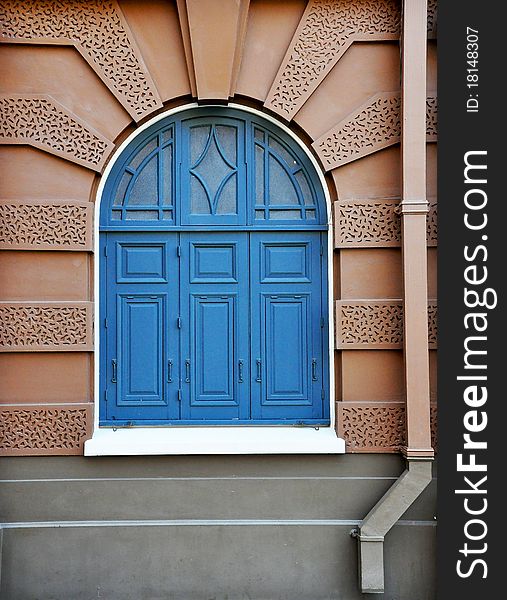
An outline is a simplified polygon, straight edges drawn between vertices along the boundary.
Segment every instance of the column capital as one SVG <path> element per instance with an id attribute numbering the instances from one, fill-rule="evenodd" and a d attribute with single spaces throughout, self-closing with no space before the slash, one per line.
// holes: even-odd
<path id="1" fill-rule="evenodd" d="M 408 460 L 412 461 L 422 461 L 433 460 L 435 453 L 433 448 L 416 448 L 402 447 L 402 453 L 404 457 Z"/>
<path id="2" fill-rule="evenodd" d="M 403 200 L 400 202 L 399 209 L 402 214 L 428 214 L 429 210 L 429 202 L 425 199 L 421 199 L 419 200 Z"/>

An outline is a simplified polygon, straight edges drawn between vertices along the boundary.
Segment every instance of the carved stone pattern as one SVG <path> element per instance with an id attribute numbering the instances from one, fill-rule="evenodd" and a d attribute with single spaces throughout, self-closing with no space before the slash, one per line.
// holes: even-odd
<path id="1" fill-rule="evenodd" d="M 399 246 L 401 241 L 401 221 L 399 211 L 399 199 L 393 200 L 363 200 L 340 202 L 335 202 L 335 247 L 374 247 Z M 428 198 L 429 211 L 427 217 L 427 246 L 437 246 L 437 198 Z"/>
<path id="2" fill-rule="evenodd" d="M 405 408 L 403 404 L 388 406 L 377 406 L 370 404 L 363 406 L 347 406 L 347 403 L 341 403 L 340 432 L 350 450 L 356 450 L 399 451 L 405 444 Z"/>
<path id="3" fill-rule="evenodd" d="M 47 245 L 81 247 L 85 249 L 87 245 L 87 207 L 71 204 L 0 204 L 0 247 L 19 246 L 34 246 Z"/>
<path id="4" fill-rule="evenodd" d="M 437 219 L 438 215 L 437 206 L 437 199 L 433 197 L 434 198 L 428 198 L 429 210 L 427 217 L 427 246 L 437 246 Z"/>
<path id="5" fill-rule="evenodd" d="M 437 137 L 437 96 L 428 96 L 426 100 L 426 129 L 427 141 L 436 141 Z"/>
<path id="6" fill-rule="evenodd" d="M 428 0 L 427 7 L 427 24 L 428 38 L 436 38 L 437 30 L 437 0 Z"/>
<path id="7" fill-rule="evenodd" d="M 327 171 L 392 145 L 401 141 L 401 99 L 399 93 L 380 93 L 374 96 L 325 134 L 314 142 L 313 146 L 321 159 Z M 427 142 L 436 141 L 437 133 L 437 96 L 429 96 L 426 101 Z"/>
<path id="8" fill-rule="evenodd" d="M 400 217 L 396 212 L 399 200 L 393 202 L 379 201 L 337 203 L 336 219 L 337 237 L 336 242 L 337 246 L 348 245 L 399 245 L 401 236 Z"/>
<path id="9" fill-rule="evenodd" d="M 47 150 L 47 151 L 91 167 L 98 170 L 106 158 L 106 152 L 113 146 L 104 138 L 100 137 L 74 119 L 72 115 L 66 112 L 64 108 L 49 97 L 13 96 L 0 97 L 0 135 L 5 143 L 28 143 Z"/>
<path id="10" fill-rule="evenodd" d="M 318 154 L 327 170 L 331 169 L 396 143 L 400 141 L 401 121 L 400 111 L 401 101 L 399 94 L 379 94 L 354 114 L 348 117 L 314 144 Z"/>
<path id="11" fill-rule="evenodd" d="M 398 36 L 400 29 L 400 14 L 399 3 L 395 0 L 312 0 L 304 16 L 304 20 L 296 33 L 281 69 L 270 92 L 266 105 L 288 119 L 290 119 L 341 56 L 354 39 L 368 39 L 369 34 L 374 39 L 378 39 L 378 34 L 385 34 L 391 38 Z"/>
<path id="12" fill-rule="evenodd" d="M 22 305 L 0 305 L 0 347 L 5 350 L 14 347 L 26 347 L 63 346 L 86 345 L 88 341 L 87 336 L 87 329 L 88 317 L 86 307 L 53 307 Z"/>
<path id="13" fill-rule="evenodd" d="M 70 454 L 79 452 L 88 433 L 87 420 L 87 409 L 78 407 L 74 408 L 39 407 L 18 409 L 14 408 L 1 409 L 0 430 L 0 452 L 7 454 L 11 452 L 28 454 L 32 451 L 44 451 L 48 454 L 52 451 L 66 451 Z"/>
<path id="14" fill-rule="evenodd" d="M 403 344 L 403 308 L 402 303 L 393 301 L 379 302 L 358 301 L 352 302 L 343 301 L 338 303 L 339 309 L 337 316 L 337 327 L 339 334 L 337 340 L 337 347 L 342 349 L 367 347 L 388 348 L 401 348 Z M 437 349 L 437 303 L 430 301 L 428 305 L 428 344 L 431 349 Z"/>
<path id="15" fill-rule="evenodd" d="M 437 304 L 435 303 L 429 302 L 428 307 L 428 343 L 430 348 L 436 348 L 438 339 L 437 332 Z"/>
<path id="16" fill-rule="evenodd" d="M 383 345 L 398 346 L 402 344 L 403 330 L 403 316 L 401 304 L 363 303 L 365 304 L 342 304 L 340 308 L 340 322 L 341 336 L 340 345 L 344 347 L 350 344 L 359 345 Z"/>
<path id="17" fill-rule="evenodd" d="M 120 9 L 114 0 L 11 0 L 4 0 L 0 5 L 0 21 L 1 33 L 5 40 L 12 39 L 16 41 L 36 41 L 49 43 L 64 40 L 74 43 L 89 63 L 104 79 L 134 118 L 138 120 L 162 105 L 158 94 L 140 59 L 120 14 Z"/>
<path id="18" fill-rule="evenodd" d="M 406 430 L 405 404 L 399 403 L 391 406 L 368 404 L 362 406 L 354 405 L 350 406 L 346 403 L 339 402 L 340 412 L 339 435 L 345 439 L 348 449 L 354 451 L 368 451 L 393 452 L 400 451 L 406 444 Z M 430 422 L 432 446 L 437 451 L 437 405 L 433 402 L 430 406 Z"/>
<path id="19" fill-rule="evenodd" d="M 438 442 L 438 431 L 437 416 L 438 418 L 437 409 L 437 405 L 433 402 L 430 407 L 430 418 L 431 440 L 432 446 L 436 453 L 437 450 Z"/>

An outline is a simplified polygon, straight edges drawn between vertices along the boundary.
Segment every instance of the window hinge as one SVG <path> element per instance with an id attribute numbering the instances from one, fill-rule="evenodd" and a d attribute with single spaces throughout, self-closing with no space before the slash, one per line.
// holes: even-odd
<path id="1" fill-rule="evenodd" d="M 104 321 L 104 328 L 108 329 L 107 328 L 107 318 L 105 318 Z"/>
<path id="2" fill-rule="evenodd" d="M 321 399 L 324 400 L 325 396 L 325 392 L 323 388 L 321 390 Z"/>
<path id="3" fill-rule="evenodd" d="M 181 246 L 178 245 L 177 248 L 177 256 L 180 257 L 181 257 Z"/>
<path id="4" fill-rule="evenodd" d="M 177 320 L 177 326 L 180 330 L 182 326 L 182 322 L 181 317 L 178 317 Z"/>
<path id="5" fill-rule="evenodd" d="M 178 389 L 177 396 L 177 397 L 178 402 L 182 402 L 181 401 L 182 396 L 181 389 Z"/>
<path id="6" fill-rule="evenodd" d="M 320 255 L 323 256 L 324 252 L 324 247 L 321 243 L 320 250 Z"/>
<path id="7" fill-rule="evenodd" d="M 105 389 L 104 392 L 104 399 L 106 403 L 108 400 L 107 393 L 107 389 Z"/>
<path id="8" fill-rule="evenodd" d="M 104 248 L 104 256 L 108 257 L 107 256 L 107 245 L 105 245 Z"/>
<path id="9" fill-rule="evenodd" d="M 321 317 L 320 323 L 320 327 L 323 328 L 324 328 L 325 322 L 323 317 Z"/>

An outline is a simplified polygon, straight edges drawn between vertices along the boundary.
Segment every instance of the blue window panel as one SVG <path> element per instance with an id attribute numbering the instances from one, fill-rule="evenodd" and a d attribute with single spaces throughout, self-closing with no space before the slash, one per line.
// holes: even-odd
<path id="1" fill-rule="evenodd" d="M 233 380 L 234 368 L 234 316 L 235 298 L 223 296 L 198 296 L 192 298 L 191 321 L 194 325 L 195 355 L 194 377 L 195 383 L 195 393 L 191 401 L 192 406 L 217 406 L 238 405 L 237 401 L 234 397 L 234 384 Z"/>
<path id="2" fill-rule="evenodd" d="M 139 173 L 134 179 L 132 186 L 130 188 L 126 201 L 126 205 L 130 208 L 141 206 L 158 206 L 158 154 L 156 154 L 150 158 Z"/>
<path id="3" fill-rule="evenodd" d="M 237 251 L 235 243 L 197 243 L 191 242 L 191 249 L 190 263 L 191 283 L 207 282 L 212 283 L 236 283 L 237 263 L 236 257 Z"/>
<path id="4" fill-rule="evenodd" d="M 263 405 L 277 404 L 282 405 L 311 404 L 311 400 L 308 396 L 308 388 L 310 364 L 308 357 L 308 341 L 311 337 L 307 315 L 307 298 L 299 295 L 295 296 L 276 296 L 264 297 L 264 310 L 262 314 L 261 331 L 265 337 L 265 364 L 264 371 L 266 375 L 266 396 L 262 400 Z"/>
<path id="5" fill-rule="evenodd" d="M 180 296 L 182 324 L 181 335 L 182 420 L 197 422 L 215 421 L 236 422 L 250 419 L 249 368 L 249 314 L 248 233 L 233 233 L 224 232 L 210 233 L 197 232 L 180 234 L 181 264 Z M 204 258 L 203 263 L 199 266 L 198 258 Z"/>
<path id="6" fill-rule="evenodd" d="M 305 242 L 276 242 L 274 243 L 262 243 L 261 256 L 261 281 L 266 283 L 271 282 L 311 282 L 311 270 L 310 247 L 309 243 Z"/>
<path id="7" fill-rule="evenodd" d="M 303 156 L 298 156 L 282 138 L 266 128 L 264 131 L 256 127 L 254 131 L 254 150 L 252 154 L 254 165 L 252 178 L 255 183 L 254 204 L 254 222 L 261 224 L 271 221 L 282 222 L 293 225 L 299 222 L 317 223 L 317 208 L 315 200 L 316 196 L 315 189 L 308 174 L 308 167 Z"/>
<path id="8" fill-rule="evenodd" d="M 181 160 L 182 164 L 181 189 L 181 197 L 188 199 L 181 208 L 181 223 L 189 225 L 224 224 L 244 224 L 246 220 L 246 170 L 244 150 L 245 122 L 238 119 L 210 117 L 183 120 L 181 126 Z"/>
<path id="9" fill-rule="evenodd" d="M 108 193 L 113 195 L 112 211 L 110 217 L 111 221 L 118 225 L 127 222 L 134 226 L 149 222 L 159 222 L 161 226 L 166 226 L 174 223 L 174 186 L 175 180 L 173 124 L 166 125 L 162 124 L 162 127 L 144 134 L 135 146 L 127 148 L 123 155 L 121 163 L 115 166 L 108 183 Z"/>
<path id="10" fill-rule="evenodd" d="M 126 243 L 119 242 L 117 246 L 117 283 L 124 283 L 130 282 L 143 283 L 153 283 L 158 282 L 163 283 L 167 282 L 166 272 L 167 270 L 167 257 L 166 244 Z"/>

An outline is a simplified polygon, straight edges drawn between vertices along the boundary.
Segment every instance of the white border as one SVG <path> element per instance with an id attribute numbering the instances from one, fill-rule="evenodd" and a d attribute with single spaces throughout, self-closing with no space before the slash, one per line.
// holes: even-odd
<path id="1" fill-rule="evenodd" d="M 333 323 L 333 262 L 331 200 L 328 188 L 321 169 L 316 160 L 297 136 L 286 126 L 271 116 L 255 109 L 233 103 L 226 105 L 231 108 L 253 114 L 274 124 L 294 140 L 311 162 L 318 176 L 325 196 L 328 229 L 328 314 L 330 426 L 317 428 L 236 426 L 226 427 L 142 427 L 123 429 L 99 428 L 100 352 L 100 326 L 99 322 L 100 292 L 100 255 L 99 240 L 100 208 L 106 180 L 123 150 L 144 131 L 159 121 L 178 113 L 191 109 L 217 106 L 190 103 L 160 113 L 142 125 L 129 135 L 114 153 L 102 175 L 96 194 L 94 221 L 94 404 L 94 425 L 92 438 L 85 442 L 84 452 L 85 456 L 110 455 L 199 454 L 293 454 L 326 453 L 341 454 L 345 452 L 345 442 L 335 434 L 335 401 Z"/>

